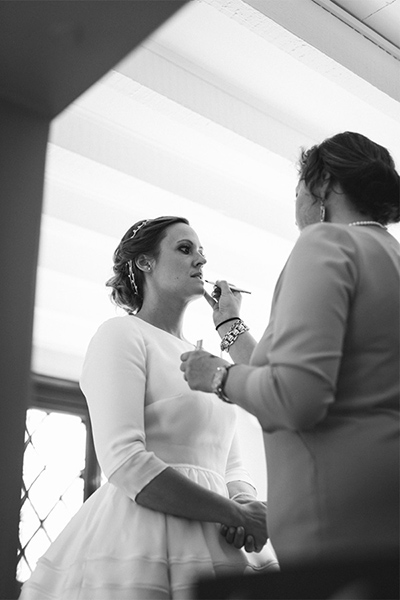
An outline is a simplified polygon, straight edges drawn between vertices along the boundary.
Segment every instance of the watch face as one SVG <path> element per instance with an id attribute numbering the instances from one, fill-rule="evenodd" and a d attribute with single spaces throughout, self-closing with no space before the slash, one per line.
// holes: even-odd
<path id="1" fill-rule="evenodd" d="M 217 392 L 223 380 L 225 372 L 225 367 L 218 367 L 216 372 L 214 375 L 212 382 L 212 390 L 215 394 Z"/>

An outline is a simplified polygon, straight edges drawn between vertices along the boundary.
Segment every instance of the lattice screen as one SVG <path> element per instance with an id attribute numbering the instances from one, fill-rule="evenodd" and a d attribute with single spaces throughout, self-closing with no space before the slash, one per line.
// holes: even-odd
<path id="1" fill-rule="evenodd" d="M 86 440 L 87 432 L 85 423 L 79 416 L 30 408 L 27 413 L 22 491 L 22 502 L 20 524 L 20 544 L 17 578 L 21 583 L 29 577 L 37 561 L 79 508 L 84 500 L 84 474 L 86 455 Z"/>

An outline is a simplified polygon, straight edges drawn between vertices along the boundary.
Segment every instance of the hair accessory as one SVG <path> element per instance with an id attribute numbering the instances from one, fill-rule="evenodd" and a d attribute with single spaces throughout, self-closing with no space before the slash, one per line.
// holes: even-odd
<path id="1" fill-rule="evenodd" d="M 133 271 L 133 265 L 132 260 L 127 261 L 128 269 L 128 276 L 133 290 L 135 295 L 139 295 L 139 294 Z"/>
<path id="2" fill-rule="evenodd" d="M 232 344 L 234 344 L 239 336 L 250 329 L 240 318 L 235 321 L 231 327 L 222 339 L 220 346 L 221 351 L 225 351 L 229 353 L 229 349 Z"/>
<path id="3" fill-rule="evenodd" d="M 132 288 L 135 295 L 139 295 L 139 293 L 137 285 L 135 280 L 135 276 L 133 270 L 133 263 L 132 259 L 127 261 L 128 271 L 128 275 L 131 285 Z M 126 239 L 130 240 L 134 238 L 140 229 L 144 227 L 149 221 L 149 219 L 142 221 L 133 231 L 130 237 Z"/>
<path id="4" fill-rule="evenodd" d="M 133 231 L 131 235 L 128 239 L 133 239 L 140 229 L 146 225 L 149 221 L 149 219 L 142 221 Z"/>
<path id="5" fill-rule="evenodd" d="M 218 332 L 219 327 L 223 326 L 222 325 L 234 320 L 236 321 L 237 320 L 241 318 L 237 317 L 231 317 L 233 318 L 229 318 L 219 323 L 215 328 Z"/>
<path id="6" fill-rule="evenodd" d="M 386 230 L 388 228 L 387 227 L 376 221 L 372 221 L 365 220 L 367 221 L 358 221 L 347 224 L 350 226 L 362 226 L 373 225 L 378 226 Z"/>
<path id="7" fill-rule="evenodd" d="M 324 222 L 325 220 L 325 213 L 326 211 L 324 203 L 321 199 L 320 204 L 320 222 Z"/>

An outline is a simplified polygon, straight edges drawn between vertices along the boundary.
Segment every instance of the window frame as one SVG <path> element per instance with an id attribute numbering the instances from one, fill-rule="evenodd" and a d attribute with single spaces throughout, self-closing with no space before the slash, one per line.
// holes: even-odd
<path id="1" fill-rule="evenodd" d="M 90 418 L 86 400 L 79 386 L 78 382 L 39 374 L 31 372 L 31 392 L 26 412 L 31 409 L 37 409 L 49 412 L 57 412 L 80 417 L 86 428 L 85 466 L 81 476 L 84 482 L 83 495 L 83 504 L 102 484 L 101 471 L 96 455 Z M 24 552 L 18 538 L 18 555 L 17 564 Z M 26 496 L 22 492 L 20 507 L 24 503 Z M 17 590 L 21 589 L 21 582 L 16 579 Z M 21 472 L 21 491 L 25 490 Z"/>
<path id="2" fill-rule="evenodd" d="M 84 472 L 84 502 L 101 486 L 101 470 L 96 457 L 92 430 L 88 408 L 85 398 L 79 386 L 78 382 L 32 373 L 32 394 L 27 409 L 35 408 L 53 412 L 61 412 L 75 415 L 81 417 L 87 429 L 86 452 L 86 460 Z"/>

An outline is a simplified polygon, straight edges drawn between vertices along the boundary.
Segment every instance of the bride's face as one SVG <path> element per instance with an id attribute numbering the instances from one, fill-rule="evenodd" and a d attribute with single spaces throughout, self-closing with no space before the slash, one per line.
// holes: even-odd
<path id="1" fill-rule="evenodd" d="M 172 294 L 176 297 L 188 299 L 203 295 L 204 287 L 202 269 L 206 261 L 198 236 L 191 227 L 183 223 L 177 223 L 167 228 L 165 237 L 161 241 L 157 258 L 152 260 L 151 283 L 161 295 Z"/>

